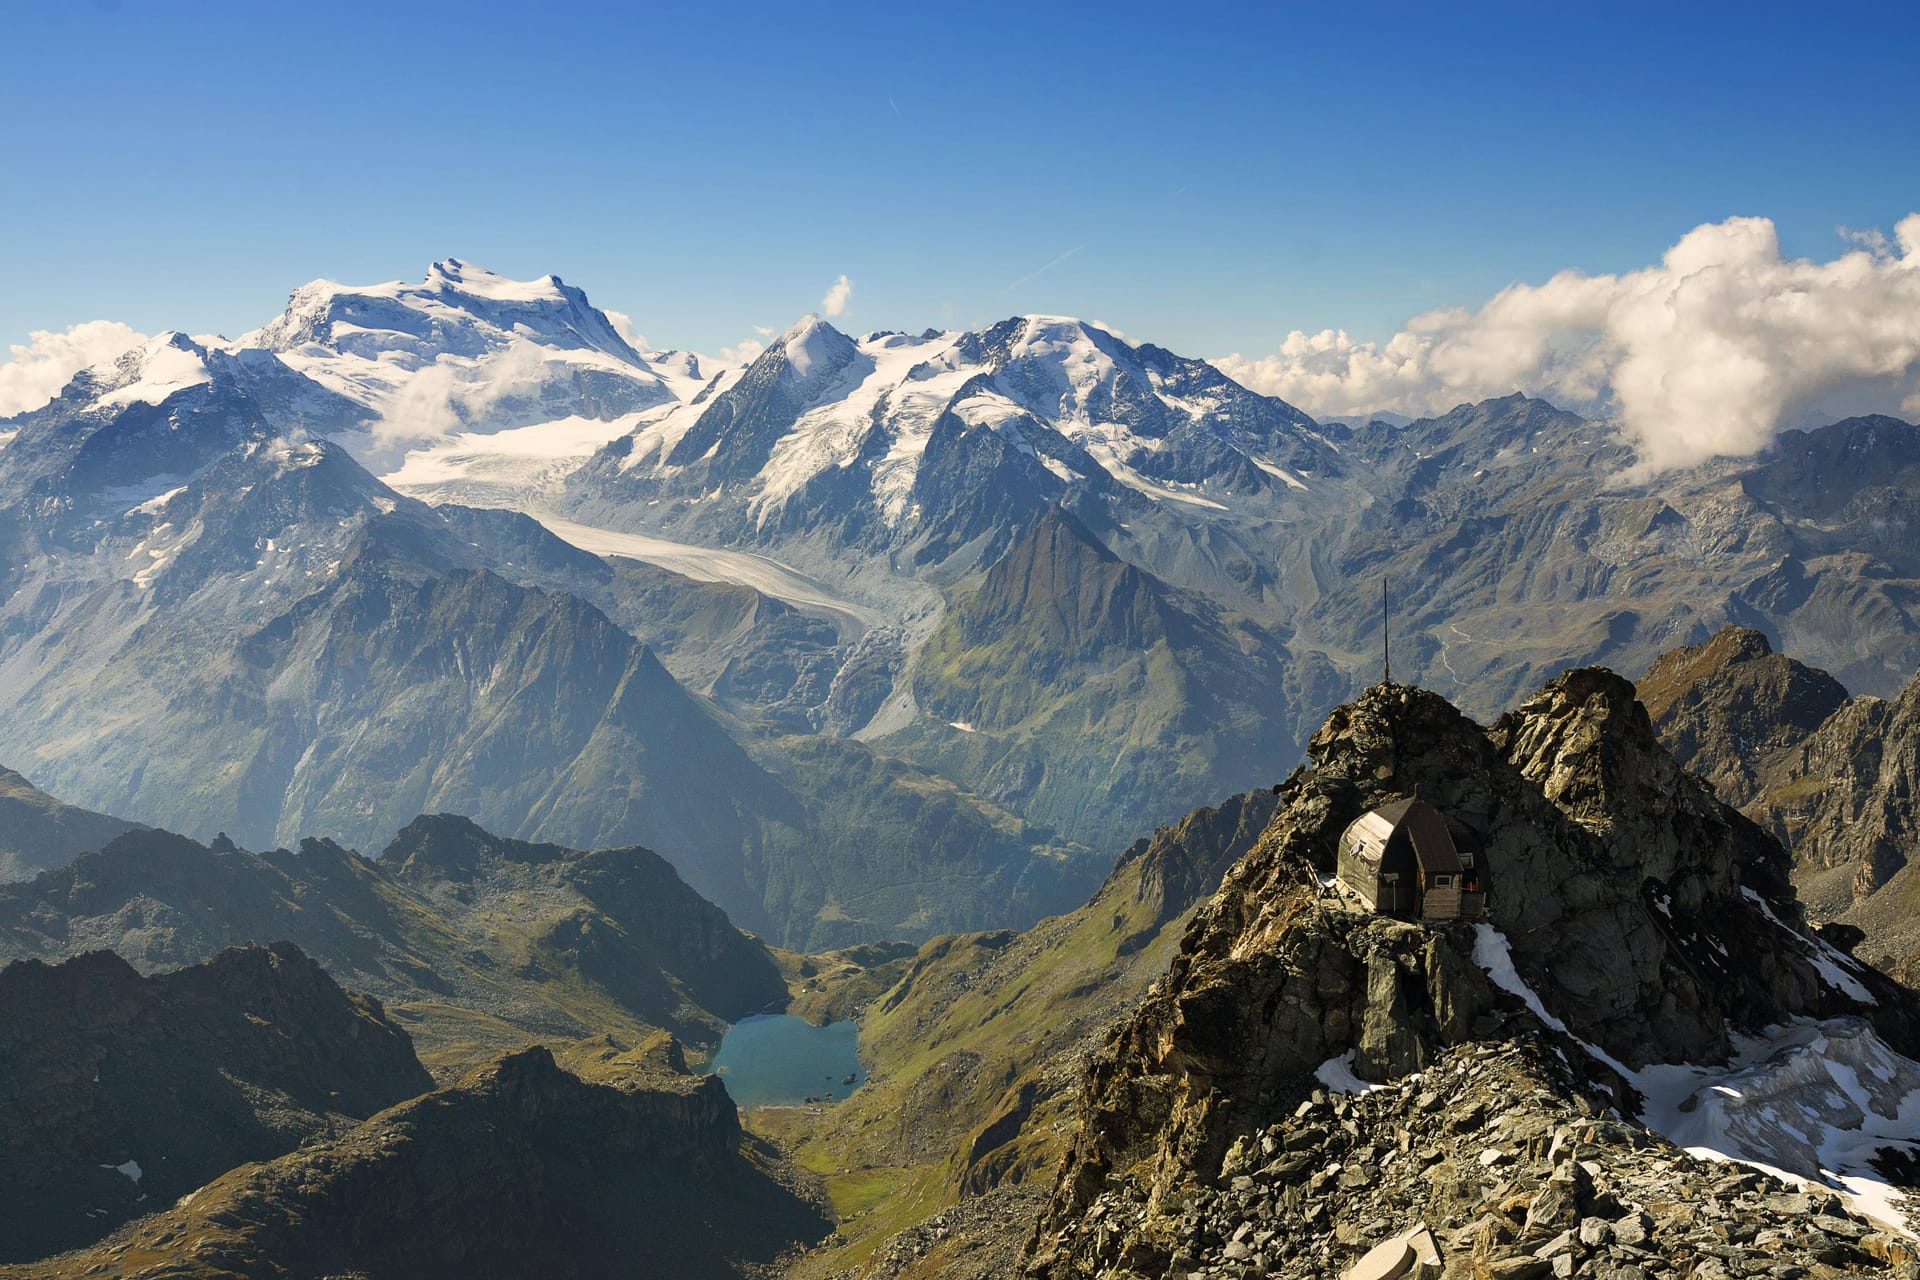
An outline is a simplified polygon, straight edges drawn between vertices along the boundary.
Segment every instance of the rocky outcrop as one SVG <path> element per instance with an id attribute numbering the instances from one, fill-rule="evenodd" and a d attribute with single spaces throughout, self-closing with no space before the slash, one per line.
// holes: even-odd
<path id="1" fill-rule="evenodd" d="M 819 1237 L 827 1226 L 819 1210 L 782 1184 L 764 1153 L 743 1138 L 734 1108 L 718 1078 L 637 1076 L 618 1085 L 587 1084 L 560 1069 L 545 1048 L 532 1048 L 480 1068 L 458 1083 L 382 1112 L 351 1132 L 267 1163 L 239 1168 L 91 1250 L 18 1271 L 24 1277 L 120 1276 L 131 1259 L 163 1259 L 168 1276 L 305 1280 L 349 1274 L 372 1280 L 600 1276 L 721 1278 L 751 1274 L 789 1246 Z"/>
<path id="2" fill-rule="evenodd" d="M 1920 817 L 1916 816 L 1915 797 L 1920 795 L 1920 676 L 1891 700 L 1859 697 L 1836 712 L 1782 762 L 1778 770 L 1787 780 L 1767 800 L 1789 830 L 1796 855 L 1822 866 L 1853 866 L 1855 899 L 1863 898 L 1881 887 L 1920 853 Z"/>
<path id="3" fill-rule="evenodd" d="M 406 1033 L 392 1024 L 376 1000 L 343 992 L 318 965 L 288 943 L 226 951 L 204 965 L 144 978 L 111 952 L 93 952 L 55 966 L 25 960 L 0 969 L 0 1177 L 0 1262 L 37 1257 L 93 1241 L 131 1217 L 154 1210 L 238 1164 L 275 1157 L 313 1140 L 341 1133 L 374 1112 L 432 1087 Z"/>
<path id="4" fill-rule="evenodd" d="M 1465 1045 L 1531 1041 L 1555 1032 L 1486 978 L 1488 938 L 1502 940 L 1518 977 L 1573 1035 L 1629 1069 L 1656 1062 L 1726 1060 L 1729 1028 L 1757 1028 L 1795 1017 L 1869 1013 L 1890 1039 L 1911 1048 L 1915 1026 L 1906 997 L 1878 974 L 1831 976 L 1831 958 L 1800 926 L 1780 847 L 1672 761 L 1627 682 L 1600 668 L 1567 672 L 1486 730 L 1433 694 L 1381 685 L 1333 714 L 1311 743 L 1310 762 L 1284 784 L 1274 822 L 1190 924 L 1177 959 L 1137 1012 L 1114 1030 L 1091 1068 L 1073 1145 L 1031 1251 L 1032 1275 L 1164 1275 L 1192 1245 L 1182 1207 L 1232 1181 L 1228 1156 L 1285 1122 L 1329 1075 L 1389 1082 L 1434 1069 Z M 1335 842 L 1349 821 L 1394 795 L 1427 799 L 1477 851 L 1491 890 L 1485 924 L 1411 924 L 1368 915 L 1330 885 Z M 1640 1105 L 1623 1075 L 1595 1067 L 1596 1083 L 1626 1115 Z M 1276 1274 L 1324 1275 L 1306 1260 Z M 1073 1229 L 1101 1212 L 1100 1229 Z M 1565 1049 L 1584 1068 L 1597 1058 Z"/>
<path id="5" fill-rule="evenodd" d="M 1246 1134 L 1227 1152 L 1218 1181 L 1191 1188 L 1163 1226 L 1169 1259 L 1165 1273 L 1150 1265 L 1112 1274 L 1226 1277 L 1447 1277 L 1452 1280 L 1582 1277 L 1640 1280 L 1655 1276 L 1909 1277 L 1920 1275 L 1920 1245 L 1852 1212 L 1832 1193 L 1806 1191 L 1749 1169 L 1695 1158 L 1598 1106 L 1566 1064 L 1538 1044 L 1462 1045 L 1442 1056 L 1428 1072 L 1358 1096 L 1317 1088 L 1285 1117 Z M 1060 1232 L 1067 1243 L 1126 1237 L 1132 1227 L 1129 1204 L 1105 1195 Z"/>

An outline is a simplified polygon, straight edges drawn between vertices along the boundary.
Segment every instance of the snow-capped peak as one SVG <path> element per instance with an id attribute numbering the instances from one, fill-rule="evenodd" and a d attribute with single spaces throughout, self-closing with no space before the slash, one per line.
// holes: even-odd
<path id="1" fill-rule="evenodd" d="M 991 432 L 1019 456 L 1028 487 L 1050 495 L 1078 482 L 1117 483 L 1158 501 L 1221 509 L 1221 502 L 1198 492 L 1203 486 L 1245 497 L 1306 489 L 1326 450 L 1309 436 L 1310 420 L 1284 404 L 1239 387 L 1206 363 L 1131 344 L 1098 325 L 1065 316 L 1019 315 L 976 332 L 871 333 L 855 341 L 811 313 L 780 334 L 758 360 L 728 385 L 641 421 L 609 459 L 626 485 L 652 475 L 664 493 L 703 502 L 723 491 L 745 498 L 760 528 L 796 494 L 830 471 L 862 478 L 884 522 L 899 528 L 914 518 L 916 486 L 937 431 Z M 939 457 L 959 456 L 943 445 Z"/>
<path id="2" fill-rule="evenodd" d="M 430 265 L 424 286 L 493 301 L 565 304 L 567 300 L 564 284 L 558 276 L 550 274 L 533 281 L 516 281 L 457 258 L 445 258 Z"/>
<path id="3" fill-rule="evenodd" d="M 207 349 L 179 331 L 166 331 L 109 363 L 89 371 L 102 392 L 95 401 L 95 405 L 110 407 L 142 402 L 158 405 L 178 391 L 212 381 Z"/>
<path id="4" fill-rule="evenodd" d="M 456 257 L 433 262 L 421 282 L 349 286 L 322 279 L 295 290 L 283 315 L 235 345 L 273 350 L 290 367 L 369 410 L 376 423 L 368 436 L 352 440 L 364 461 L 382 471 L 400 462 L 407 450 L 440 442 L 459 434 L 483 435 L 570 420 L 609 422 L 676 400 L 688 376 L 671 366 L 660 368 L 631 346 L 583 293 L 552 274 L 530 281 L 513 280 Z"/>
<path id="5" fill-rule="evenodd" d="M 789 366 L 797 376 L 804 379 L 813 375 L 815 371 L 838 368 L 855 349 L 855 343 L 817 314 L 808 313 L 781 335 L 779 346 Z"/>

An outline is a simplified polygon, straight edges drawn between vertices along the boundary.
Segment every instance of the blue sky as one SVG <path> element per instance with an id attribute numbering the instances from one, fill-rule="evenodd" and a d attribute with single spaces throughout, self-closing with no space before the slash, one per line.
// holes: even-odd
<path id="1" fill-rule="evenodd" d="M 1294 327 L 1385 339 L 1414 311 L 1478 302 L 1513 280 L 1645 266 L 1694 225 L 1746 213 L 1774 218 L 1787 253 L 1832 257 L 1838 225 L 1887 227 L 1920 206 L 1920 23 L 1903 7 L 1716 5 L 731 6 L 706 10 L 637 5 L 15 3 L 7 6 L 0 205 L 0 345 L 88 319 L 234 333 L 270 318 L 304 279 L 417 279 L 432 258 L 456 254 L 514 276 L 559 272 L 659 343 L 712 350 L 813 308 L 840 273 L 855 283 L 846 329 L 972 324 L 1027 310 L 1078 313 L 1192 354 L 1259 353 Z"/>

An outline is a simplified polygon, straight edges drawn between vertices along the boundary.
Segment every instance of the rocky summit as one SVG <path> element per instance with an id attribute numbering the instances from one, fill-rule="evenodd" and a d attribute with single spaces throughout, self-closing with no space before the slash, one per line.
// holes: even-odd
<path id="1" fill-rule="evenodd" d="M 36 788 L 20 774 L 0 766 L 0 881 L 29 878 L 39 871 L 63 865 L 83 850 L 96 848 L 139 824 L 69 805 Z"/>
<path id="2" fill-rule="evenodd" d="M 1920 1085 L 1913 997 L 1830 947 L 1803 925 L 1780 846 L 1673 762 L 1629 683 L 1603 669 L 1570 670 L 1486 729 L 1429 692 L 1383 684 L 1336 711 L 1312 741 L 1309 762 L 1283 784 L 1274 821 L 1192 921 L 1167 974 L 1109 1037 L 1090 1068 L 1071 1147 L 1027 1250 L 1030 1276 L 1460 1276 L 1851 1275 L 1864 1268 L 1919 1275 L 1899 1207 L 1906 1095 Z M 1485 920 L 1424 923 L 1376 916 L 1333 878 L 1335 845 L 1351 821 L 1390 799 L 1412 794 L 1435 806 L 1491 884 Z M 1688 1145 L 1773 1168 L 1769 1175 L 1691 1156 Z M 1856 1096 L 1840 1081 L 1883 1080 Z"/>

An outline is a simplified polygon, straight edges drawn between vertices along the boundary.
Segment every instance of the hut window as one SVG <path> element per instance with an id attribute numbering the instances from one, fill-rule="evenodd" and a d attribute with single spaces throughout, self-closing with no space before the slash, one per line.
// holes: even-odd
<path id="1" fill-rule="evenodd" d="M 1434 885 L 1441 888 L 1450 887 L 1452 882 L 1452 876 L 1448 874 L 1437 874 L 1434 878 Z"/>

